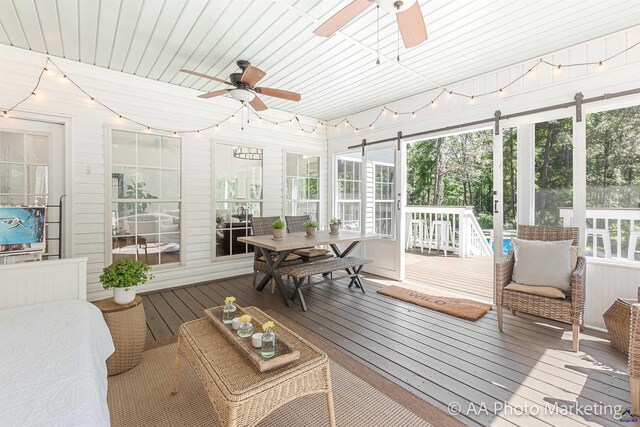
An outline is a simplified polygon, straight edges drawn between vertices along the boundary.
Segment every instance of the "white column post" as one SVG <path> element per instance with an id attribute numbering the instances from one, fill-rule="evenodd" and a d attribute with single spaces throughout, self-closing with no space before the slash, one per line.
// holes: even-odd
<path id="1" fill-rule="evenodd" d="M 517 220 L 518 224 L 529 225 L 533 225 L 535 219 L 534 215 L 535 209 L 535 123 L 517 126 Z"/>
<path id="2" fill-rule="evenodd" d="M 581 245 L 585 243 L 586 213 L 586 124 L 585 115 L 582 106 L 582 101 L 583 97 L 582 93 L 577 93 L 574 99 L 576 100 L 576 114 L 573 119 L 573 226 L 578 227 L 580 231 Z"/>
<path id="3" fill-rule="evenodd" d="M 493 146 L 493 187 L 494 191 L 493 200 L 494 200 L 493 207 L 494 211 L 493 216 L 494 246 L 494 260 L 497 262 L 503 258 L 502 250 L 503 230 L 503 132 L 499 122 L 501 112 L 497 110 L 495 114 L 496 120 L 494 125 Z"/>

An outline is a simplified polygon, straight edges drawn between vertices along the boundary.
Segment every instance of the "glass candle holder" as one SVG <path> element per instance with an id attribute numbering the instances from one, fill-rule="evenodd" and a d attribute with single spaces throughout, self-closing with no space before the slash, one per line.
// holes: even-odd
<path id="1" fill-rule="evenodd" d="M 230 303 L 226 303 L 223 309 L 223 323 L 229 325 L 233 323 L 233 320 L 235 316 L 237 309 L 233 302 L 228 302 Z"/>
<path id="2" fill-rule="evenodd" d="M 268 329 L 262 334 L 261 356 L 266 359 L 273 357 L 275 355 L 276 341 L 276 336 L 272 329 Z"/>

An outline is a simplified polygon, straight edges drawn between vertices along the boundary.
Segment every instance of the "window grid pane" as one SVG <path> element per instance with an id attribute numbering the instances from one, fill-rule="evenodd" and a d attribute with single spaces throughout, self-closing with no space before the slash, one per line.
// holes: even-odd
<path id="1" fill-rule="evenodd" d="M 320 197 L 319 196 L 319 166 L 320 160 L 319 156 L 309 156 L 301 154 L 291 153 L 287 153 L 285 169 L 286 173 L 285 186 L 286 184 L 285 193 L 286 197 L 285 212 L 288 215 L 309 215 L 312 220 L 318 220 L 319 216 Z"/>
<path id="2" fill-rule="evenodd" d="M 180 221 L 182 204 L 181 197 L 181 140 L 177 138 L 113 130 L 112 135 L 112 205 L 111 216 L 112 240 L 112 257 L 114 262 L 120 259 L 135 259 L 150 265 L 180 263 L 181 239 Z"/>
<path id="3" fill-rule="evenodd" d="M 216 210 L 215 257 L 221 257 L 245 254 L 253 252 L 253 248 L 248 245 L 238 241 L 239 237 L 251 235 L 251 218 L 262 216 L 263 194 L 263 162 L 262 158 L 263 150 L 250 147 L 237 147 L 221 144 L 216 146 L 215 161 Z M 252 158 L 243 158 L 242 152 L 252 153 Z"/>

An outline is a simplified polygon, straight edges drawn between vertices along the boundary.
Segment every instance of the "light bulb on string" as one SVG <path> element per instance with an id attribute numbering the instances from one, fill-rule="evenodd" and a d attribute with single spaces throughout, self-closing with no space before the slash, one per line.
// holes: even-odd
<path id="1" fill-rule="evenodd" d="M 498 94 L 500 96 L 504 96 L 506 93 L 507 92 L 503 89 L 505 88 L 500 88 Z"/>
<path id="2" fill-rule="evenodd" d="M 349 121 L 347 118 L 345 121 L 345 126 L 349 126 Z"/>
<path id="3" fill-rule="evenodd" d="M 398 115 L 398 113 L 396 112 L 394 112 L 393 117 L 395 119 L 397 119 Z"/>
<path id="4" fill-rule="evenodd" d="M 436 106 L 436 101 L 434 100 L 432 100 L 431 103 L 432 108 L 435 108 Z"/>
<path id="5" fill-rule="evenodd" d="M 411 118 L 414 119 L 416 118 L 416 113 L 415 111 L 411 113 Z"/>
<path id="6" fill-rule="evenodd" d="M 216 124 L 215 126 L 215 130 L 218 131 L 219 131 L 220 127 L 220 124 Z"/>
<path id="7" fill-rule="evenodd" d="M 8 112 L 7 111 L 3 111 L 3 116 L 5 117 L 9 117 Z"/>
<path id="8" fill-rule="evenodd" d="M 387 110 L 386 106 L 384 106 L 381 113 L 384 117 L 385 116 L 387 112 Z"/>
<path id="9" fill-rule="evenodd" d="M 50 69 L 46 67 L 45 66 L 44 71 L 47 76 L 49 76 L 53 75 L 53 71 Z"/>

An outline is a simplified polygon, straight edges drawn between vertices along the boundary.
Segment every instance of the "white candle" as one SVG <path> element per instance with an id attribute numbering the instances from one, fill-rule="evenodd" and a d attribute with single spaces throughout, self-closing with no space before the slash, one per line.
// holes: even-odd
<path id="1" fill-rule="evenodd" d="M 261 333 L 256 333 L 252 335 L 252 345 L 257 348 L 260 348 L 262 344 L 261 342 L 263 334 Z"/>
<path id="2" fill-rule="evenodd" d="M 238 330 L 240 326 L 240 317 L 234 317 L 232 321 L 232 327 L 234 330 Z"/>

